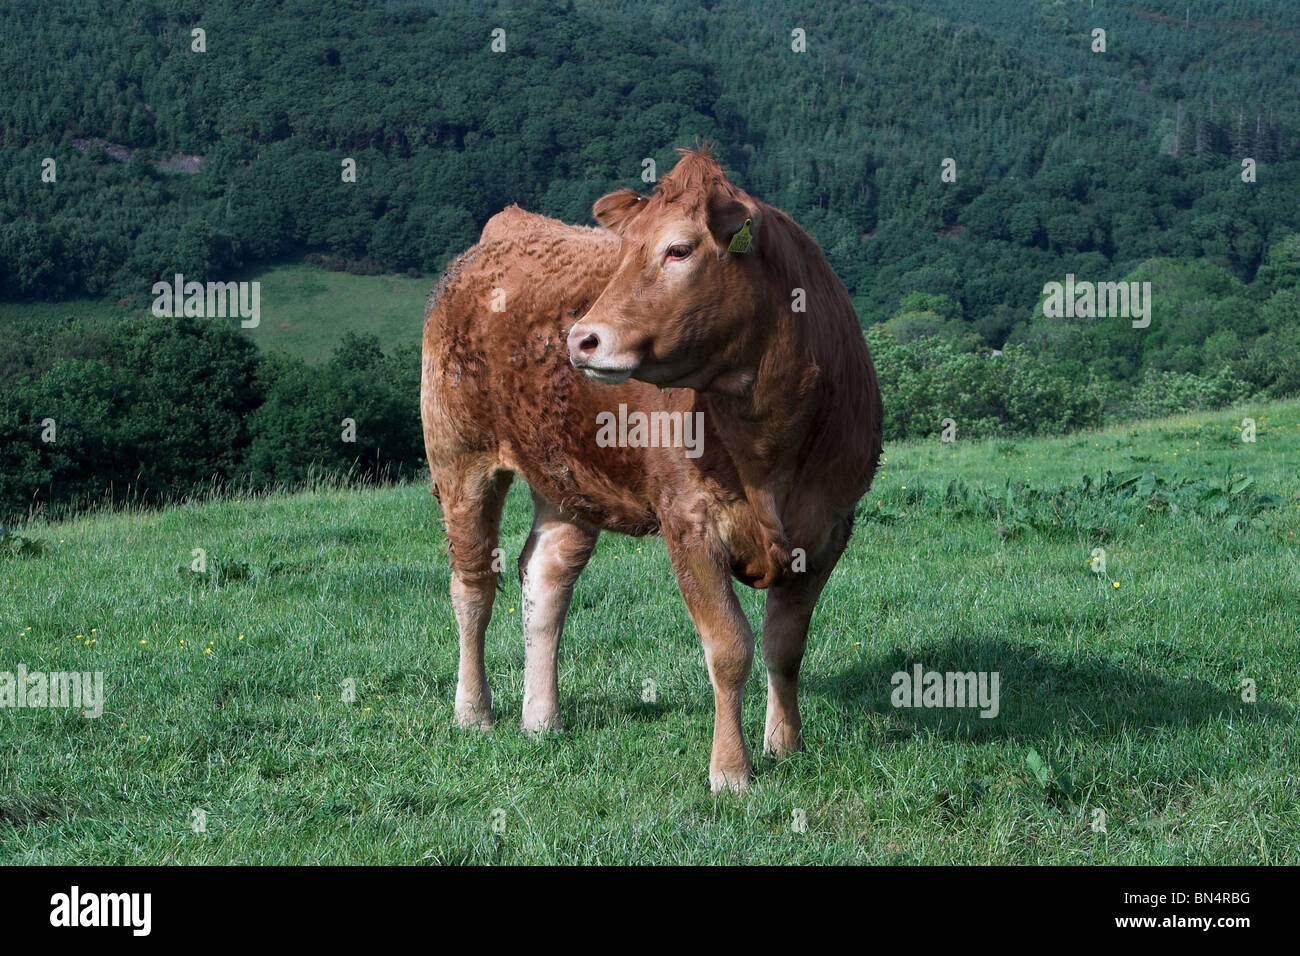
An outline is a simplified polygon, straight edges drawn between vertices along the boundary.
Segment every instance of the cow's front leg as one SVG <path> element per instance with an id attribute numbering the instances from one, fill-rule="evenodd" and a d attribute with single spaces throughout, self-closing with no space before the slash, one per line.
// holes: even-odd
<path id="1" fill-rule="evenodd" d="M 710 787 L 714 793 L 727 789 L 739 791 L 748 788 L 752 775 L 752 765 L 742 726 L 742 701 L 745 682 L 750 672 L 754 651 L 753 634 L 733 589 L 725 549 L 709 530 L 693 530 L 673 535 L 666 527 L 670 557 L 679 587 L 701 639 L 715 698 L 714 733 L 709 771 Z"/>
<path id="2" fill-rule="evenodd" d="M 534 519 L 532 528 L 519 561 L 522 597 L 521 601 L 525 648 L 524 694 L 521 727 L 526 734 L 562 730 L 558 705 L 558 649 L 575 582 L 589 560 L 599 532 L 573 522 L 549 502 L 534 493 Z"/>
<path id="3" fill-rule="evenodd" d="M 852 524 L 851 516 L 836 526 L 823 550 L 815 556 L 808 571 L 794 574 L 768 591 L 761 634 L 763 659 L 768 675 L 768 691 L 764 737 L 764 752 L 779 758 L 803 749 L 802 726 L 797 697 L 799 671 L 805 651 L 811 617 L 824 587 L 848 540 Z"/>

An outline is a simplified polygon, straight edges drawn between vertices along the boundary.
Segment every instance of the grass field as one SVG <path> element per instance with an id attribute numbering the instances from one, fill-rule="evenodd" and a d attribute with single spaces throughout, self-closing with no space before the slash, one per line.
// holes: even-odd
<path id="1" fill-rule="evenodd" d="M 423 326 L 423 306 L 433 280 L 429 278 L 409 278 L 405 276 L 360 276 L 326 270 L 303 262 L 261 268 L 247 277 L 261 281 L 261 321 L 258 327 L 244 331 L 262 350 L 282 350 L 312 363 L 325 361 L 347 331 L 374 334 L 387 351 L 396 345 L 419 344 Z"/>
<path id="2" fill-rule="evenodd" d="M 12 323 L 49 323 L 72 319 L 117 319 L 131 316 L 131 310 L 116 305 L 111 298 L 82 297 L 54 302 L 26 302 L 0 301 L 0 328 Z"/>
<path id="3" fill-rule="evenodd" d="M 99 720 L 51 709 L 0 709 L 0 863 L 658 863 L 717 862 L 1086 863 L 1300 863 L 1298 628 L 1300 624 L 1300 402 L 1171 419 L 1051 440 L 894 444 L 815 617 L 801 694 L 808 751 L 780 764 L 762 758 L 750 793 L 712 797 L 706 785 L 713 703 L 698 641 L 672 581 L 662 541 L 605 536 L 577 590 L 561 655 L 562 734 L 535 741 L 519 733 L 522 663 L 518 581 L 506 579 L 487 640 L 499 724 L 489 735 L 453 728 L 456 644 L 435 502 L 422 485 L 197 502 L 155 513 L 102 514 L 24 528 L 29 554 L 0 558 L 0 669 L 103 671 L 108 703 Z M 984 720 L 971 711 L 894 709 L 890 675 L 918 663 L 927 670 L 998 671 L 1001 714 Z M 528 528 L 527 491 L 516 483 L 507 509 L 503 546 L 515 555 Z M 757 660 L 745 707 L 751 748 L 762 731 L 764 680 Z M 189 572 L 192 548 L 207 550 L 208 574 Z M 763 596 L 742 589 L 742 601 L 757 624 Z M 1257 442 L 1240 441 L 1244 416 L 1257 420 Z M 1095 547 L 1106 550 L 1106 575 L 1089 565 Z M 1254 681 L 1258 700 L 1243 702 L 1243 681 Z M 644 681 L 655 681 L 657 700 L 643 701 Z M 356 701 L 343 701 L 345 681 L 355 681 Z"/>
<path id="4" fill-rule="evenodd" d="M 291 262 L 252 269 L 235 276 L 222 276 L 222 281 L 260 281 L 260 324 L 242 332 L 264 350 L 282 350 L 312 363 L 325 361 L 347 331 L 374 334 L 386 351 L 403 344 L 419 344 L 422 329 L 423 305 L 433 280 L 427 277 L 414 279 L 403 276 L 362 276 L 330 271 L 309 263 Z M 136 314 L 106 298 L 85 298 L 53 303 L 0 302 L 0 327 L 11 322 L 50 322 L 68 317 L 116 319 Z M 212 319 L 239 327 L 237 319 Z"/>

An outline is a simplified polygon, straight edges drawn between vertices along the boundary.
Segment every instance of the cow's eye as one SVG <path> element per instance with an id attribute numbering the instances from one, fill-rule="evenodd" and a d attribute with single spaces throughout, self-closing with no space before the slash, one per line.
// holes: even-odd
<path id="1" fill-rule="evenodd" d="M 671 260 L 682 260 L 690 256 L 692 250 L 690 245 L 684 244 L 674 244 L 667 249 L 667 258 Z"/>

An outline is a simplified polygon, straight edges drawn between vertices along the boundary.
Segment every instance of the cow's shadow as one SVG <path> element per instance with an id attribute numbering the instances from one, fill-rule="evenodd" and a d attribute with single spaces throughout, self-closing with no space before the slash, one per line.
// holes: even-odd
<path id="1" fill-rule="evenodd" d="M 806 725 L 814 719 L 824 733 L 836 734 L 836 724 L 851 735 L 874 716 L 885 716 L 885 739 L 905 739 L 922 733 L 953 740 L 1038 739 L 1064 732 L 1096 741 L 1155 728 L 1198 726 L 1225 720 L 1244 721 L 1295 720 L 1295 714 L 1285 705 L 1264 700 L 1244 703 L 1239 680 L 1250 675 L 1248 664 L 1237 674 L 1225 663 L 1212 675 L 1204 662 L 1189 666 L 1189 676 L 1173 679 L 1156 673 L 1137 650 L 1121 650 L 1111 657 L 989 637 L 930 640 L 905 650 L 897 647 L 873 648 L 849 666 L 827 669 L 814 659 L 806 663 L 800 680 L 800 699 Z M 999 673 L 998 715 L 982 719 L 979 707 L 895 707 L 892 699 L 895 673 L 913 674 L 916 663 L 925 671 Z M 615 703 L 589 693 L 565 701 L 562 688 L 562 706 L 573 725 L 592 730 L 627 721 L 652 724 L 664 721 L 671 710 L 712 714 L 712 697 L 707 691 L 684 701 L 649 703 L 625 698 Z M 750 690 L 762 697 L 765 680 L 761 661 L 756 657 Z M 746 716 L 754 714 L 751 693 Z"/>
<path id="2" fill-rule="evenodd" d="M 818 709 L 840 717 L 846 725 L 860 725 L 865 715 L 888 715 L 887 737 L 908 737 L 924 731 L 946 739 L 981 740 L 1007 738 L 1038 738 L 1060 731 L 1097 740 L 1151 728 L 1196 726 L 1223 720 L 1294 720 L 1288 707 L 1267 701 L 1243 702 L 1240 678 L 1250 675 L 1248 665 L 1237 675 L 1225 664 L 1213 675 L 1203 662 L 1175 680 L 1154 672 L 1136 651 L 1121 651 L 1109 658 L 1086 652 L 1059 650 L 996 638 L 957 639 L 926 641 L 909 649 L 881 648 L 847 667 L 832 671 L 805 670 L 800 689 Z M 923 672 L 995 672 L 999 675 L 998 714 L 984 719 L 978 707 L 901 707 L 892 701 L 897 673 L 914 674 L 918 663 Z"/>

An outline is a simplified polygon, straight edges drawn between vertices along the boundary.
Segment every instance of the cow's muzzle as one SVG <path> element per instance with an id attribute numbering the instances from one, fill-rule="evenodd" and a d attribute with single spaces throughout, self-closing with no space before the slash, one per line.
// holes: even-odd
<path id="1" fill-rule="evenodd" d="M 638 364 L 634 361 L 628 361 L 628 356 L 618 355 L 610 347 L 613 337 L 609 329 L 601 324 L 578 323 L 570 330 L 567 341 L 571 365 L 581 370 L 590 378 L 606 384 L 617 384 L 627 380 Z"/>

